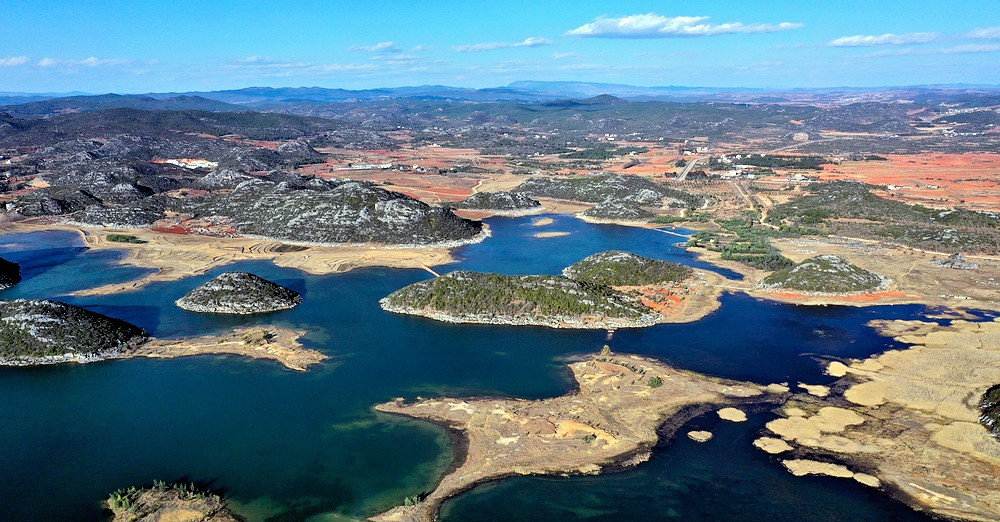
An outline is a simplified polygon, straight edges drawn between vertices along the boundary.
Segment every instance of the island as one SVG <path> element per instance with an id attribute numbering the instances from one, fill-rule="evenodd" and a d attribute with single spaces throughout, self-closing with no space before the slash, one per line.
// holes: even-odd
<path id="1" fill-rule="evenodd" d="M 638 205 L 667 206 L 682 208 L 699 207 L 705 202 L 704 197 L 680 190 L 667 187 L 643 177 L 624 174 L 603 174 L 594 176 L 584 176 L 564 178 L 538 177 L 529 178 L 512 190 L 536 197 L 549 198 L 594 203 L 602 203 L 611 201 L 626 202 Z"/>
<path id="2" fill-rule="evenodd" d="M 105 503 L 113 515 L 112 522 L 239 522 L 243 520 L 229 510 L 222 496 L 202 489 L 196 485 L 183 483 L 169 484 L 155 480 L 153 486 L 146 488 L 129 487 L 111 493 Z"/>
<path id="3" fill-rule="evenodd" d="M 390 312 L 419 315 L 446 322 L 464 323 L 538 325 L 559 328 L 581 328 L 606 329 L 649 326 L 659 321 L 659 316 L 641 302 L 605 285 L 573 280 L 565 277 L 541 275 L 514 276 L 466 271 L 455 271 L 443 276 L 415 283 L 401 289 L 380 300 L 381 307 Z"/>
<path id="4" fill-rule="evenodd" d="M 302 296 L 297 292 L 247 272 L 226 272 L 196 288 L 175 302 L 178 307 L 193 312 L 231 314 L 256 314 L 289 309 L 293 308 L 302 302 Z"/>
<path id="5" fill-rule="evenodd" d="M 685 421 L 718 405 L 763 402 L 780 398 L 757 385 L 713 378 L 673 368 L 658 361 L 633 355 L 615 354 L 606 349 L 569 365 L 578 389 L 563 396 L 540 400 L 493 398 L 466 399 L 444 398 L 407 402 L 401 399 L 376 406 L 378 411 L 432 421 L 452 430 L 459 439 L 455 469 L 446 475 L 431 493 L 409 498 L 405 504 L 371 519 L 380 522 L 428 522 L 435 519 L 442 502 L 481 483 L 518 475 L 573 474 L 596 474 L 605 469 L 632 466 L 646 461 L 663 432 L 668 439 Z"/>
<path id="6" fill-rule="evenodd" d="M 455 204 L 455 208 L 462 209 L 490 211 L 490 214 L 508 216 L 522 216 L 537 213 L 543 210 L 541 203 L 525 194 L 505 191 L 485 191 L 476 193 L 464 200 Z"/>
<path id="7" fill-rule="evenodd" d="M 841 379 L 830 387 L 833 391 L 823 398 L 807 393 L 795 395 L 778 411 L 782 417 L 766 424 L 773 435 L 756 441 L 755 446 L 778 456 L 794 474 L 827 474 L 853 478 L 871 486 L 882 487 L 905 502 L 945 518 L 981 521 L 1000 520 L 1000 490 L 996 483 L 1000 473 L 1000 440 L 996 436 L 997 404 L 1000 376 L 1000 319 L 982 321 L 952 320 L 950 324 L 908 320 L 874 321 L 870 324 L 883 334 L 914 346 L 861 360 L 829 363 L 827 373 Z"/>
<path id="8" fill-rule="evenodd" d="M 781 289 L 816 294 L 846 295 L 876 292 L 888 288 L 890 281 L 884 277 L 854 265 L 837 255 L 820 255 L 805 260 L 793 266 L 778 270 L 763 279 L 760 284 L 761 288 L 771 290 Z"/>
<path id="9" fill-rule="evenodd" d="M 19 264 L 9 261 L 0 257 L 0 290 L 8 289 L 21 281 L 20 266 Z"/>
<path id="10" fill-rule="evenodd" d="M 248 327 L 217 335 L 178 339 L 152 339 L 143 329 L 124 321 L 58 301 L 21 299 L 0 302 L 0 366 L 33 366 L 73 362 L 82 363 L 139 357 L 164 358 L 211 354 L 226 354 L 278 361 L 289 369 L 301 371 L 326 359 L 326 355 L 318 351 L 304 348 L 299 341 L 304 332 L 272 327 Z"/>
<path id="11" fill-rule="evenodd" d="M 647 210 L 637 203 L 626 200 L 608 199 L 576 215 L 585 221 L 595 223 L 638 223 L 645 224 L 649 222 L 655 215 Z"/>

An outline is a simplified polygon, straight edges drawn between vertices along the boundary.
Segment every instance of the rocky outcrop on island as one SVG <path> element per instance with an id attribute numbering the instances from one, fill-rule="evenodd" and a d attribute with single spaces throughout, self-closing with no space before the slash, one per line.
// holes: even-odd
<path id="1" fill-rule="evenodd" d="M 409 403 L 401 399 L 377 406 L 376 410 L 439 423 L 453 431 L 465 450 L 464 458 L 456 459 L 456 468 L 444 477 L 430 494 L 405 500 L 403 505 L 371 519 L 382 522 L 428 522 L 436 520 L 441 504 L 448 499 L 478 484 L 513 475 L 556 475 L 600 473 L 604 469 L 634 466 L 646 461 L 663 433 L 671 434 L 693 415 L 708 410 L 708 405 L 773 401 L 776 397 L 766 393 L 762 387 L 749 383 L 726 381 L 672 368 L 658 361 L 632 355 L 619 355 L 605 351 L 568 366 L 577 385 L 573 392 L 558 397 L 536 400 L 493 398 L 434 398 Z"/>
<path id="2" fill-rule="evenodd" d="M 794 266 L 777 271 L 762 280 L 760 287 L 766 289 L 781 289 L 816 294 L 825 294 L 840 295 L 873 292 L 886 289 L 891 284 L 887 278 L 858 267 L 835 255 L 821 255 L 806 260 Z"/>
<path id="3" fill-rule="evenodd" d="M 775 436 L 761 438 L 754 445 L 770 453 L 781 455 L 784 464 L 795 474 L 830 474 L 854 479 L 876 488 L 885 483 L 887 490 L 917 508 L 948 520 L 1000 521 L 1000 440 L 990 430 L 995 429 L 1000 375 L 1000 319 L 989 321 L 952 320 L 950 324 L 912 320 L 873 321 L 869 324 L 885 335 L 912 346 L 901 350 L 894 350 L 863 360 L 836 361 L 829 364 L 826 373 L 841 378 L 830 387 L 830 393 L 821 397 L 807 393 L 796 394 L 777 412 L 782 416 L 766 425 Z"/>
<path id="4" fill-rule="evenodd" d="M 392 312 L 419 315 L 447 322 L 468 323 L 534 325 L 562 328 L 595 328 L 599 329 L 650 326 L 660 319 L 659 315 L 638 301 L 605 285 L 572 280 L 564 277 L 539 275 L 518 276 L 462 271 L 456 271 L 440 277 L 416 283 L 395 292 L 380 301 L 381 308 Z"/>
<path id="5" fill-rule="evenodd" d="M 149 338 L 145 331 L 138 327 L 123 321 L 57 301 L 19 299 L 8 301 L 0 301 L 0 364 L 11 365 L 26 365 L 54 363 L 72 361 L 83 362 L 118 357 L 144 343 Z"/>
<path id="6" fill-rule="evenodd" d="M 462 201 L 455 204 L 456 209 L 488 210 L 496 214 L 515 215 L 521 215 L 541 209 L 541 204 L 536 200 L 523 193 L 499 191 L 489 191 L 485 192 L 479 192 Z"/>
<path id="7" fill-rule="evenodd" d="M 590 256 L 564 269 L 562 275 L 575 280 L 612 286 L 638 286 L 681 281 L 691 276 L 693 271 L 690 267 L 666 261 L 652 259 L 623 251 L 604 251 Z"/>
<path id="8" fill-rule="evenodd" d="M 625 202 L 638 206 L 643 205 L 681 207 L 699 207 L 704 201 L 703 197 L 663 186 L 648 179 L 633 175 L 604 174 L 596 176 L 559 178 L 541 177 L 530 178 L 512 190 L 537 197 L 572 200 L 593 203 L 602 203 L 610 201 Z"/>
<path id="9" fill-rule="evenodd" d="M 992 433 L 994 437 L 1000 440 L 1000 383 L 988 389 L 983 395 L 978 405 L 981 414 L 980 419 L 981 424 L 987 428 Z"/>
<path id="10" fill-rule="evenodd" d="M 242 522 L 242 519 L 233 514 L 227 507 L 225 500 L 220 495 L 199 489 L 195 484 L 174 484 L 170 485 L 156 481 L 152 487 L 140 489 L 133 487 L 113 492 L 106 501 L 106 505 L 113 513 L 112 522 Z"/>
<path id="11" fill-rule="evenodd" d="M 198 287 L 176 301 L 176 305 L 183 309 L 194 312 L 229 314 L 250 314 L 265 313 L 293 308 L 303 301 L 299 293 L 250 273 L 244 272 L 226 272 Z"/>
<path id="12" fill-rule="evenodd" d="M 4 290 L 13 286 L 21 281 L 20 265 L 2 258 L 0 258 L 0 290 Z"/>

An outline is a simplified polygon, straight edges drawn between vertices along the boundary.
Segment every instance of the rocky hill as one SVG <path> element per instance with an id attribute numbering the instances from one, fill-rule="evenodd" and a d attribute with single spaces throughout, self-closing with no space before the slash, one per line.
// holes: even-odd
<path id="1" fill-rule="evenodd" d="M 448 209 L 432 207 L 411 197 L 360 182 L 330 182 L 317 179 L 297 188 L 286 182 L 277 183 L 258 180 L 244 182 L 228 193 L 209 197 L 189 209 L 194 216 L 220 218 L 231 225 L 239 234 L 308 243 L 370 243 L 426 245 L 470 242 L 482 232 L 482 223 L 461 219 Z"/>
<path id="2" fill-rule="evenodd" d="M 980 422 L 1000 441 L 1000 383 L 988 389 L 982 397 L 978 405 L 981 412 Z"/>
<path id="3" fill-rule="evenodd" d="M 197 312 L 231 314 L 251 314 L 271 312 L 293 308 L 303 301 L 299 293 L 247 272 L 226 272 L 198 287 L 176 301 L 177 306 L 188 311 Z"/>
<path id="4" fill-rule="evenodd" d="M 537 209 L 541 206 L 539 202 L 525 194 L 501 191 L 479 192 L 462 201 L 455 204 L 455 208 L 483 210 L 488 210 L 496 212 L 511 213 L 518 213 Z"/>
<path id="5" fill-rule="evenodd" d="M 889 279 L 858 267 L 835 255 L 821 255 L 806 260 L 792 267 L 779 270 L 762 280 L 761 287 L 768 289 L 784 289 L 810 293 L 827 294 L 849 294 L 869 292 L 885 289 L 889 284 Z"/>
<path id="6" fill-rule="evenodd" d="M 536 197 L 573 200 L 594 203 L 600 203 L 610 200 L 633 203 L 639 205 L 665 205 L 675 207 L 697 207 L 703 203 L 703 197 L 682 191 L 669 188 L 644 178 L 631 175 L 603 174 L 596 176 L 559 178 L 541 177 L 530 178 L 514 188 L 512 192 L 520 192 Z"/>
<path id="7" fill-rule="evenodd" d="M 646 221 L 655 216 L 638 204 L 634 202 L 626 200 L 617 200 L 612 198 L 599 203 L 593 207 L 580 213 L 579 216 L 591 221 L 627 222 L 642 221 Z"/>
<path id="8" fill-rule="evenodd" d="M 458 271 L 444 276 L 416 283 L 395 292 L 380 301 L 382 308 L 392 312 L 419 315 L 447 322 L 468 323 L 533 325 L 569 328 L 599 328 L 640 327 L 655 324 L 660 317 L 644 305 L 605 285 L 583 282 L 557 276 L 509 276 L 500 274 Z"/>
<path id="9" fill-rule="evenodd" d="M 0 258 L 0 291 L 11 287 L 21 281 L 20 268 L 19 264 Z"/>
<path id="10" fill-rule="evenodd" d="M 87 361 L 115 357 L 144 343 L 149 336 L 142 329 L 123 321 L 60 302 L 41 300 L 20 300 L 0 301 L 0 364 L 15 365 L 38 364 L 72 361 Z"/>
<path id="11" fill-rule="evenodd" d="M 637 286 L 681 281 L 691 276 L 693 271 L 690 267 L 666 261 L 650 259 L 626 251 L 604 251 L 590 256 L 564 269 L 563 275 L 574 280 L 613 286 Z"/>

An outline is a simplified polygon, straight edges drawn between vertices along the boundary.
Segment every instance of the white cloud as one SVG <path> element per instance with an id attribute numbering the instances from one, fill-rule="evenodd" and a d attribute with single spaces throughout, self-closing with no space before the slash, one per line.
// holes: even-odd
<path id="1" fill-rule="evenodd" d="M 965 36 L 969 38 L 982 39 L 1000 39 L 1000 27 L 991 27 L 987 28 L 978 28 L 968 32 Z"/>
<path id="2" fill-rule="evenodd" d="M 553 53 L 552 56 L 553 59 L 558 60 L 576 58 L 582 56 L 578 53 L 570 52 L 560 52 L 558 53 Z"/>
<path id="3" fill-rule="evenodd" d="M 126 59 L 102 59 L 93 56 L 83 59 L 77 59 L 61 60 L 48 57 L 43 58 L 36 63 L 40 67 L 51 67 L 58 66 L 71 67 L 84 66 L 89 67 L 112 66 L 126 65 L 132 63 L 134 60 Z"/>
<path id="4" fill-rule="evenodd" d="M 554 44 L 551 40 L 540 37 L 529 37 L 522 41 L 518 42 L 491 42 L 456 46 L 455 50 L 459 52 L 473 52 L 486 51 L 500 49 L 526 47 L 535 47 Z"/>
<path id="5" fill-rule="evenodd" d="M 707 23 L 708 16 L 689 16 L 667 17 L 651 13 L 616 18 L 600 17 L 589 23 L 567 32 L 566 35 L 572 36 L 612 38 L 656 38 L 709 36 L 739 33 L 749 34 L 777 32 L 801 28 L 803 24 L 799 23 L 783 22 L 775 24 L 760 23 L 746 24 L 739 22 L 729 22 L 718 24 Z"/>
<path id="6" fill-rule="evenodd" d="M 0 66 L 18 66 L 23 65 L 29 62 L 30 58 L 26 56 L 13 56 L 9 57 L 0 57 Z"/>
<path id="7" fill-rule="evenodd" d="M 348 48 L 350 51 L 374 53 L 387 52 L 401 52 L 401 49 L 397 47 L 393 41 L 387 41 L 368 46 L 352 46 Z"/>
<path id="8" fill-rule="evenodd" d="M 248 56 L 239 60 L 239 61 L 245 63 L 261 63 L 272 62 L 273 60 L 269 58 L 261 56 Z"/>
<path id="9" fill-rule="evenodd" d="M 52 59 L 54 58 L 44 57 L 36 64 L 40 67 L 49 67 L 59 64 L 58 60 Z"/>
<path id="10" fill-rule="evenodd" d="M 893 56 L 914 55 L 944 55 L 985 53 L 1000 52 L 1000 43 L 996 44 L 965 44 L 942 48 L 920 49 L 897 49 L 878 51 L 867 56 L 872 57 Z"/>
<path id="11" fill-rule="evenodd" d="M 899 34 L 889 33 L 878 35 L 857 35 L 838 38 L 828 42 L 827 46 L 838 47 L 861 47 L 891 45 L 901 45 L 920 44 L 930 42 L 937 39 L 939 35 L 933 32 L 917 33 Z"/>

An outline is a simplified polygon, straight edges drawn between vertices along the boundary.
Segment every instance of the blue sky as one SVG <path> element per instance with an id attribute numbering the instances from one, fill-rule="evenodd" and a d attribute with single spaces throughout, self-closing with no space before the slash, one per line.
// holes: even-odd
<path id="1" fill-rule="evenodd" d="M 478 87 L 496 86 L 519 80 L 568 80 L 654 85 L 782 87 L 869 86 L 955 83 L 1000 84 L 1000 1 L 889 0 L 793 1 L 527 1 L 299 1 L 174 1 L 0 0 L 0 91 L 41 92 L 153 92 L 227 89 L 251 86 L 312 86 L 354 88 L 430 84 Z"/>

